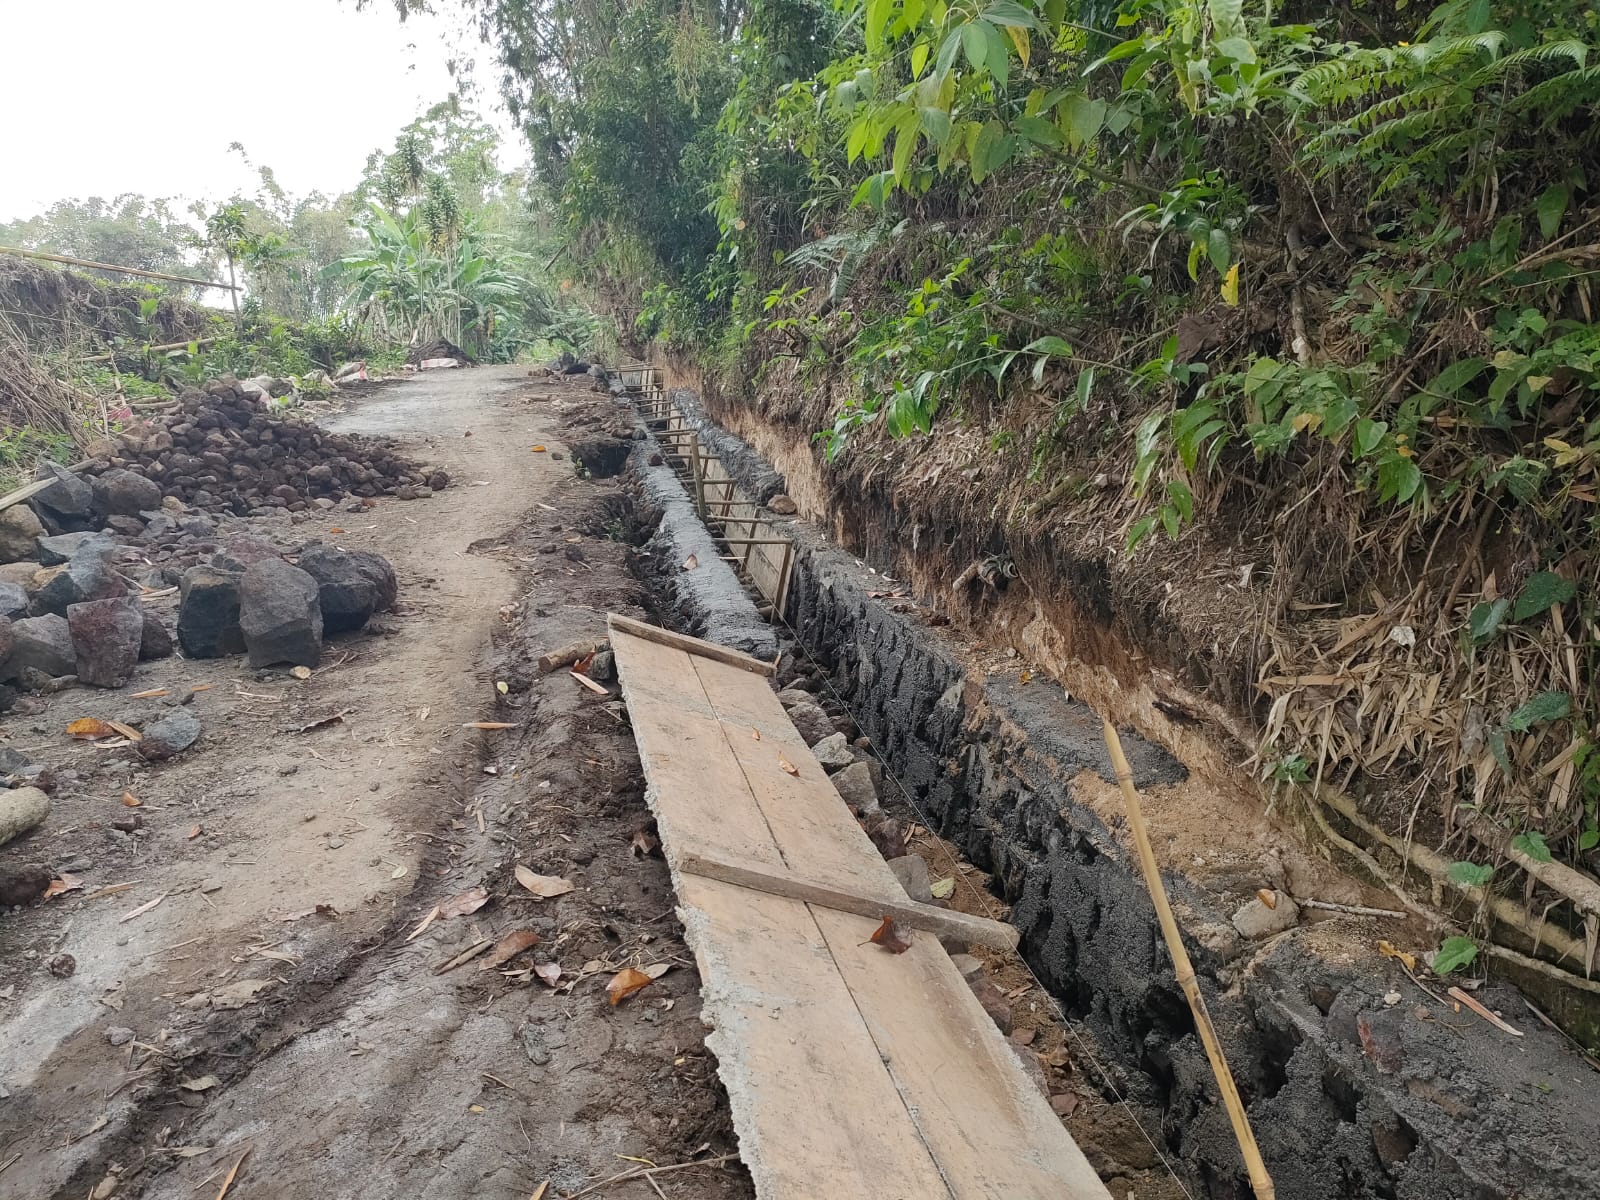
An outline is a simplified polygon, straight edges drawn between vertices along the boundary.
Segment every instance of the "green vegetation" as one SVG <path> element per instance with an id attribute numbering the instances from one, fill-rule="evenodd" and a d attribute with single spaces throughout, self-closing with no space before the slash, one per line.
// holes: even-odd
<path id="1" fill-rule="evenodd" d="M 1270 580 L 1261 618 L 1274 661 L 1260 671 L 1263 774 L 1282 787 L 1388 777 L 1392 788 L 1443 789 L 1554 860 L 1588 869 L 1600 840 L 1600 757 L 1593 749 L 1600 625 L 1600 330 L 1594 320 L 1600 150 L 1600 12 L 1584 0 L 1321 5 L 1202 0 L 769 0 L 670 6 L 647 0 L 466 0 L 496 51 L 573 277 L 601 313 L 744 386 L 781 366 L 834 404 L 820 438 L 840 474 L 866 473 L 894 439 L 932 439 L 961 426 L 982 428 L 1000 486 L 978 502 L 1025 537 L 1036 507 L 1078 496 L 1150 573 L 1228 546 Z M 1354 644 L 1303 615 L 1325 601 L 1379 616 L 1392 636 Z M 1416 677 L 1451 705 L 1442 724 L 1409 726 Z M 1269 683 L 1351 669 L 1341 692 Z M 1108 480 L 1089 497 L 1074 479 Z"/>

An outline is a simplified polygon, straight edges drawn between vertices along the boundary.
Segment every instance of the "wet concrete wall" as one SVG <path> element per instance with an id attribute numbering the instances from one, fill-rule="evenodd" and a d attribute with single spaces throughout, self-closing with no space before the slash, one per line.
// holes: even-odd
<path id="1" fill-rule="evenodd" d="M 1096 1055 L 1199 1197 L 1242 1200 L 1252 1195 L 1203 1050 L 1159 933 L 1152 904 L 1130 853 L 1070 783 L 1084 769 L 1111 779 L 1096 715 L 1049 685 L 977 678 L 964 667 L 947 632 L 929 625 L 914 607 L 870 597 L 885 584 L 805 524 L 790 523 L 798 546 L 789 602 L 792 628 L 932 826 L 987 872 L 1023 934 L 1022 953 L 1043 982 L 1100 1047 Z M 1520 1040 L 1433 1001 L 1376 952 L 1327 954 L 1305 929 L 1265 945 L 1241 944 L 1228 921 L 1230 904 L 1179 872 L 1167 878 L 1202 986 L 1280 1196 L 1288 1200 L 1537 1200 L 1600 1195 L 1600 1081 L 1559 1035 L 1538 1024 L 1507 985 L 1491 985 L 1478 995 L 1526 1032 Z M 1181 779 L 1183 768 L 1161 749 L 1126 736 L 1137 783 L 1146 788 Z M 750 459 L 747 448 L 723 461 L 736 479 Z"/>

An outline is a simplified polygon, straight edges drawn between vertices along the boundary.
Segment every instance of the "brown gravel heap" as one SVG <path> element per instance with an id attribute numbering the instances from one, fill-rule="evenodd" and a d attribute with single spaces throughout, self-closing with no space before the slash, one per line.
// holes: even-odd
<path id="1" fill-rule="evenodd" d="M 287 419 L 245 397 L 238 381 L 226 376 L 201 389 L 190 389 L 179 396 L 176 411 L 124 431 L 118 438 L 90 446 L 89 475 L 123 467 L 159 483 L 164 493 L 197 508 L 243 515 L 266 507 L 295 511 L 331 506 L 342 499 L 393 496 L 402 499 L 424 499 L 450 482 L 443 471 L 427 469 L 399 455 L 384 441 L 330 433 L 311 423 Z"/>

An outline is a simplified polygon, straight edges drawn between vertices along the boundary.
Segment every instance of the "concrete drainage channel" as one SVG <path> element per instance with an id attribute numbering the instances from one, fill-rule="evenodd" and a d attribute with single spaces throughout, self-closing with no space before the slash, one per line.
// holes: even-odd
<path id="1" fill-rule="evenodd" d="M 641 508 L 660 515 L 640 561 L 669 621 L 688 632 L 770 659 L 782 649 L 820 666 L 826 689 L 842 700 L 887 769 L 886 802 L 906 804 L 985 873 L 1022 933 L 1023 958 L 1092 1047 L 1104 1099 L 1127 1102 L 1194 1197 L 1245 1200 L 1252 1192 L 1131 851 L 1115 835 L 1116 813 L 1093 803 L 1096 781 L 1113 781 L 1095 713 L 1052 686 L 974 670 L 961 640 L 809 524 L 767 507 L 784 483 L 748 446 L 709 421 L 691 391 L 664 395 L 648 369 L 629 382 L 646 433 L 627 459 Z M 1303 1200 L 1505 1200 L 1600 1195 L 1600 1163 L 1592 1144 L 1600 1081 L 1559 1035 L 1533 1020 L 1514 989 L 1491 983 L 1478 999 L 1518 1019 L 1525 1036 L 1514 1040 L 1470 1016 L 1433 1003 L 1396 971 L 1381 974 L 1366 959 L 1322 953 L 1314 935 L 1245 942 L 1234 929 L 1227 899 L 1175 870 L 1167 878 L 1204 990 L 1280 1196 Z M 1156 793 L 1185 779 L 1185 768 L 1163 749 L 1124 734 L 1137 785 Z"/>

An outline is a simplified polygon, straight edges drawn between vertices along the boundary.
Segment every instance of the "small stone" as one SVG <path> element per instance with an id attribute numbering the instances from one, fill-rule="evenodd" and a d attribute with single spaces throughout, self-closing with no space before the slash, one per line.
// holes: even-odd
<path id="1" fill-rule="evenodd" d="M 25 586 L 19 583 L 8 581 L 0 581 L 0 617 L 13 620 L 25 617 L 29 610 L 30 599 Z"/>
<path id="2" fill-rule="evenodd" d="M 103 517 L 115 514 L 135 517 L 142 511 L 159 508 L 162 498 L 162 488 L 150 479 L 125 469 L 118 468 L 104 472 L 93 480 L 91 488 L 95 513 Z"/>
<path id="3" fill-rule="evenodd" d="M 600 650 L 595 653 L 591 661 L 588 671 L 589 677 L 596 682 L 605 683 L 614 682 L 617 678 L 614 653 L 609 650 Z"/>
<path id="4" fill-rule="evenodd" d="M 246 646 L 240 624 L 240 573 L 219 571 L 209 567 L 196 566 L 185 572 L 181 580 L 177 638 L 188 658 L 215 658 L 243 652 Z"/>
<path id="5" fill-rule="evenodd" d="M 1033 1029 L 1020 1029 L 1014 1031 L 1011 1035 L 1012 1042 L 1017 1045 L 1026 1047 L 1032 1044 L 1035 1040 L 1037 1036 L 1037 1030 Z"/>
<path id="6" fill-rule="evenodd" d="M 47 961 L 47 968 L 51 975 L 60 978 L 68 978 L 74 974 L 77 966 L 75 957 L 67 953 L 62 953 L 54 956 Z"/>
<path id="7" fill-rule="evenodd" d="M 1293 928 L 1298 922 L 1299 909 L 1293 900 L 1284 892 L 1276 892 L 1277 903 L 1275 908 L 1269 908 L 1260 898 L 1253 898 L 1234 913 L 1232 923 L 1237 932 L 1244 938 L 1258 940 Z"/>
<path id="8" fill-rule="evenodd" d="M 158 616 L 148 610 L 143 613 L 140 643 L 138 655 L 140 661 L 150 661 L 170 657 L 174 652 L 175 647 L 172 635 Z"/>
<path id="9" fill-rule="evenodd" d="M 984 969 L 981 961 L 972 955 L 965 953 L 951 954 L 951 962 L 959 971 L 963 979 L 968 981 L 983 974 Z"/>
<path id="10" fill-rule="evenodd" d="M 968 981 L 969 988 L 1003 1035 L 1010 1036 L 1013 1026 L 1013 1015 L 1011 1005 L 996 985 L 987 976 L 980 976 Z"/>
<path id="11" fill-rule="evenodd" d="M 913 854 L 896 858 L 888 861 L 888 865 L 911 900 L 921 903 L 931 904 L 934 898 L 931 891 L 931 883 L 926 863 L 922 857 Z"/>
<path id="12" fill-rule="evenodd" d="M 213 894 L 221 890 L 223 886 L 221 882 L 214 880 L 208 879 L 202 881 L 199 886 L 199 891 L 205 894 Z"/>
<path id="13" fill-rule="evenodd" d="M 139 660 L 145 622 L 141 604 L 130 596 L 72 604 L 66 614 L 75 655 L 77 677 L 82 683 L 103 688 L 119 687 L 131 677 Z"/>
<path id="14" fill-rule="evenodd" d="M 123 1046 L 135 1039 L 135 1031 L 127 1027 L 113 1026 L 106 1029 L 106 1039 L 113 1046 Z"/>
<path id="15" fill-rule="evenodd" d="M 181 708 L 171 710 L 160 720 L 145 728 L 143 740 L 136 744 L 137 752 L 148 761 L 161 761 L 170 758 L 192 746 L 202 732 L 201 722 L 190 712 Z"/>
<path id="16" fill-rule="evenodd" d="M 874 787 L 871 772 L 865 763 L 855 762 L 831 776 L 831 782 L 847 805 L 859 813 L 866 814 L 877 812 L 879 808 L 878 794 Z"/>
<path id="17" fill-rule="evenodd" d="M 320 663 L 324 621 L 319 605 L 319 583 L 308 573 L 277 558 L 251 564 L 240 581 L 240 624 L 252 668 L 284 663 L 314 668 Z"/>
<path id="18" fill-rule="evenodd" d="M 797 687 L 792 686 L 777 693 L 780 702 L 786 710 L 800 704 L 815 704 L 815 698 L 811 693 Z"/>
<path id="19" fill-rule="evenodd" d="M 16 678 L 31 667 L 49 677 L 66 676 L 75 670 L 76 658 L 68 621 L 61 615 L 48 614 L 15 621 L 11 624 L 13 647 L 5 665 L 5 673 Z"/>
<path id="20" fill-rule="evenodd" d="M 12 908 L 31 903 L 43 895 L 51 883 L 52 873 L 46 868 L 36 865 L 25 865 L 14 867 L 0 866 L 0 909 Z"/>
<path id="21" fill-rule="evenodd" d="M 45 533 L 37 515 L 25 504 L 16 504 L 0 511 L 0 559 L 7 563 L 38 559 L 38 538 Z"/>
<path id="22" fill-rule="evenodd" d="M 325 848 L 329 850 L 337 850 L 342 848 L 347 844 L 343 838 L 335 836 L 328 838 L 325 844 Z"/>
<path id="23" fill-rule="evenodd" d="M 846 767 L 857 760 L 848 740 L 842 734 L 835 732 L 817 743 L 811 749 L 819 764 L 830 774 Z"/>
<path id="24" fill-rule="evenodd" d="M 792 706 L 788 712 L 789 718 L 808 746 L 813 746 L 835 732 L 832 722 L 824 710 L 808 698 L 808 702 Z"/>

